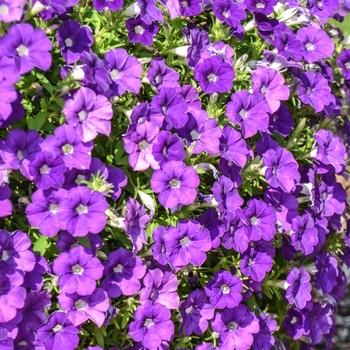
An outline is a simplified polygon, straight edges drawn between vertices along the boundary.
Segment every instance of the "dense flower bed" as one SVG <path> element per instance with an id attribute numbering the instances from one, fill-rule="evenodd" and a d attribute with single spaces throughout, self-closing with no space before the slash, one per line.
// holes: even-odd
<path id="1" fill-rule="evenodd" d="M 124 0 L 0 0 L 0 349 L 67 349 L 164 349 L 228 350 L 311 349 L 322 341 L 329 350 L 335 329 L 336 302 L 344 296 L 346 280 L 341 264 L 350 265 L 350 226 L 346 221 L 346 192 L 339 179 L 346 174 L 347 147 L 350 140 L 349 106 L 350 88 L 350 2 L 346 0 L 243 0 Z"/>

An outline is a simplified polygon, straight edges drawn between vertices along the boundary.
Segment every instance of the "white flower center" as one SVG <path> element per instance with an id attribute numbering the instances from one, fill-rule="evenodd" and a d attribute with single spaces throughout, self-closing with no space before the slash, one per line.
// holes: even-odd
<path id="1" fill-rule="evenodd" d="M 262 94 L 265 94 L 266 93 L 267 87 L 266 86 L 262 86 L 261 91 Z"/>
<path id="2" fill-rule="evenodd" d="M 3 250 L 2 255 L 0 260 L 5 261 L 9 258 L 9 256 L 6 250 Z"/>
<path id="3" fill-rule="evenodd" d="M 22 151 L 20 149 L 17 153 L 17 159 L 21 161 L 24 159 L 24 156 Z"/>
<path id="4" fill-rule="evenodd" d="M 16 48 L 16 50 L 19 56 L 21 57 L 25 55 L 26 56 L 28 55 L 28 51 L 27 47 L 22 44 Z"/>
<path id="5" fill-rule="evenodd" d="M 39 172 L 40 170 L 40 174 L 49 174 L 51 169 L 52 168 L 47 167 L 49 166 L 45 164 L 40 168 Z"/>
<path id="6" fill-rule="evenodd" d="M 172 179 L 169 183 L 172 188 L 179 188 L 180 186 L 180 181 L 175 179 Z"/>
<path id="7" fill-rule="evenodd" d="M 76 184 L 79 185 L 83 182 L 81 181 L 85 181 L 86 179 L 84 175 L 78 175 L 75 181 Z"/>
<path id="8" fill-rule="evenodd" d="M 305 46 L 308 51 L 310 51 L 314 50 L 314 45 L 310 43 L 307 43 Z"/>
<path id="9" fill-rule="evenodd" d="M 190 241 L 190 239 L 186 236 L 180 240 L 181 247 L 182 246 L 187 246 Z"/>
<path id="10" fill-rule="evenodd" d="M 181 4 L 182 7 L 184 7 L 188 6 L 188 2 L 186 1 L 182 1 Z"/>
<path id="11" fill-rule="evenodd" d="M 1 6 L 0 4 L 0 15 L 4 14 L 8 14 L 9 12 L 9 8 L 6 4 L 2 4 Z"/>
<path id="12" fill-rule="evenodd" d="M 346 62 L 345 64 L 345 68 L 348 69 L 350 69 L 350 62 Z"/>
<path id="13" fill-rule="evenodd" d="M 118 79 L 120 73 L 117 69 L 113 69 L 110 73 L 110 75 L 113 81 L 114 80 Z"/>
<path id="14" fill-rule="evenodd" d="M 230 14 L 229 15 L 229 11 L 224 11 L 223 14 L 224 17 L 227 18 L 228 18 Z"/>
<path id="15" fill-rule="evenodd" d="M 58 204 L 50 204 L 49 209 L 49 210 L 53 215 L 57 214 L 58 210 Z"/>
<path id="16" fill-rule="evenodd" d="M 208 81 L 211 82 L 216 82 L 217 80 L 217 76 L 215 74 L 211 73 L 211 74 L 207 76 Z"/>
<path id="17" fill-rule="evenodd" d="M 260 9 L 261 8 L 265 8 L 265 4 L 260 2 L 259 1 L 256 5 L 256 8 Z"/>
<path id="18" fill-rule="evenodd" d="M 228 322 L 227 326 L 230 330 L 234 331 L 237 330 L 238 326 L 239 325 L 235 322 L 233 321 L 229 323 Z"/>
<path id="19" fill-rule="evenodd" d="M 82 121 L 86 120 L 88 115 L 87 111 L 83 110 L 78 113 L 78 118 L 79 116 L 80 121 Z"/>
<path id="20" fill-rule="evenodd" d="M 187 314 L 191 313 L 193 309 L 193 306 L 191 306 L 187 308 L 186 307 L 185 311 Z"/>
<path id="21" fill-rule="evenodd" d="M 79 215 L 84 214 L 86 214 L 88 211 L 88 207 L 83 205 L 84 204 L 80 204 L 78 205 L 80 206 L 76 207 L 76 211 L 77 211 Z"/>
<path id="22" fill-rule="evenodd" d="M 118 264 L 114 269 L 113 267 L 113 271 L 116 273 L 121 273 L 123 270 L 123 266 L 120 264 Z"/>
<path id="23" fill-rule="evenodd" d="M 82 300 L 79 299 L 79 300 L 75 302 L 75 308 L 78 310 L 84 309 L 86 305 L 86 303 Z"/>
<path id="24" fill-rule="evenodd" d="M 53 328 L 53 332 L 56 333 L 62 330 L 63 328 L 63 326 L 59 324 L 58 324 Z"/>
<path id="25" fill-rule="evenodd" d="M 294 316 L 290 322 L 291 324 L 295 324 L 298 320 L 296 316 Z"/>
<path id="26" fill-rule="evenodd" d="M 62 150 L 64 154 L 72 154 L 74 150 L 74 147 L 73 146 L 69 144 L 64 144 L 66 145 L 62 146 Z"/>
<path id="27" fill-rule="evenodd" d="M 144 140 L 140 142 L 139 143 L 138 145 L 140 150 L 142 150 L 146 149 L 149 145 L 149 143 L 145 140 Z"/>
<path id="28" fill-rule="evenodd" d="M 76 274 L 80 275 L 82 274 L 84 270 L 80 265 L 77 264 L 73 266 L 72 269 L 73 273 Z"/>
<path id="29" fill-rule="evenodd" d="M 145 328 L 146 327 L 149 327 L 153 325 L 154 323 L 152 319 L 147 318 L 144 323 Z"/>
<path id="30" fill-rule="evenodd" d="M 193 140 L 197 140 L 200 139 L 201 134 L 197 131 L 195 130 L 194 130 L 190 132 L 190 134 Z"/>
<path id="31" fill-rule="evenodd" d="M 224 283 L 221 287 L 221 292 L 222 290 L 223 294 L 229 294 L 230 292 L 230 287 L 225 284 Z"/>
<path id="32" fill-rule="evenodd" d="M 143 34 L 144 30 L 142 26 L 139 25 L 134 28 L 136 34 Z"/>
<path id="33" fill-rule="evenodd" d="M 22 341 L 19 343 L 17 344 L 21 346 L 26 346 L 29 344 L 27 342 L 23 340 L 24 341 Z"/>
<path id="34" fill-rule="evenodd" d="M 250 224 L 253 225 L 255 225 L 257 223 L 258 219 L 254 216 L 250 219 Z"/>
<path id="35" fill-rule="evenodd" d="M 68 37 L 65 41 L 65 45 L 68 47 L 72 47 L 73 45 L 73 41 L 69 38 Z"/>
<path id="36" fill-rule="evenodd" d="M 242 119 L 246 118 L 246 110 L 242 109 L 241 110 L 239 113 L 239 115 L 240 115 Z"/>

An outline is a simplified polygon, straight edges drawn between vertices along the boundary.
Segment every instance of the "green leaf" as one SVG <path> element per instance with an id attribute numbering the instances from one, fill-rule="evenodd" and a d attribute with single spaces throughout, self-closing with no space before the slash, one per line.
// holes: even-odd
<path id="1" fill-rule="evenodd" d="M 103 334 L 100 328 L 98 328 L 95 324 L 94 329 L 94 336 L 97 342 L 100 347 L 104 348 L 104 339 Z"/>
<path id="2" fill-rule="evenodd" d="M 263 285 L 262 288 L 263 291 L 266 296 L 270 299 L 274 298 L 273 297 L 273 296 L 269 287 L 265 285 Z"/>
<path id="3" fill-rule="evenodd" d="M 43 256 L 49 244 L 47 236 L 40 235 L 38 239 L 35 243 L 33 247 L 34 252 L 38 253 Z"/>
<path id="4" fill-rule="evenodd" d="M 87 236 L 83 236 L 85 237 L 76 237 L 77 241 L 84 247 L 91 249 L 90 241 L 89 240 Z"/>
<path id="5" fill-rule="evenodd" d="M 35 130 L 39 131 L 42 127 L 45 122 L 46 118 L 46 113 L 44 112 L 40 112 L 36 115 L 35 120 Z"/>
<path id="6" fill-rule="evenodd" d="M 29 129 L 34 130 L 35 130 L 35 122 L 34 118 L 27 118 L 27 125 Z"/>

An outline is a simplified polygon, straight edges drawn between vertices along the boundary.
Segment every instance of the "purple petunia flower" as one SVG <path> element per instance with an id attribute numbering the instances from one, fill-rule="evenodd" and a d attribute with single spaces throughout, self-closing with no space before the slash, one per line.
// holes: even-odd
<path id="1" fill-rule="evenodd" d="M 103 266 L 99 259 L 95 257 L 91 250 L 88 249 L 81 246 L 71 248 L 68 252 L 61 252 L 54 261 L 52 266 L 53 272 L 59 276 L 58 281 L 58 285 L 63 293 L 76 293 L 81 296 L 90 295 L 96 288 L 96 281 L 102 277 L 103 273 Z"/>
<path id="2" fill-rule="evenodd" d="M 150 218 L 146 211 L 144 207 L 139 204 L 135 199 L 131 198 L 126 203 L 127 212 L 126 210 L 124 223 L 125 227 L 126 233 L 130 237 L 133 244 L 133 252 L 137 252 L 141 250 L 143 244 L 147 244 L 146 228 L 150 220 Z"/>
<path id="3" fill-rule="evenodd" d="M 216 272 L 213 280 L 209 280 L 209 281 L 205 287 L 205 291 L 206 295 L 210 298 L 210 303 L 217 309 L 233 308 L 239 305 L 242 299 L 241 291 L 243 291 L 243 286 L 241 280 L 237 276 L 233 276 L 230 272 L 223 270 L 222 271 Z"/>
<path id="4" fill-rule="evenodd" d="M 224 22 L 228 25 L 232 27 L 237 27 L 242 20 L 246 19 L 245 7 L 244 2 L 236 2 L 232 0 L 216 0 L 213 4 L 213 11 L 217 19 Z"/>
<path id="5" fill-rule="evenodd" d="M 266 180 L 272 187 L 276 188 L 280 187 L 284 192 L 290 193 L 294 189 L 296 184 L 300 181 L 300 175 L 298 171 L 298 164 L 293 157 L 292 153 L 283 148 L 278 146 L 274 151 L 274 149 L 270 149 L 263 154 L 263 161 L 262 166 L 266 167 L 266 171 L 265 174 Z"/>
<path id="6" fill-rule="evenodd" d="M 278 110 L 274 113 L 270 115 L 269 128 L 270 133 L 277 132 L 283 136 L 286 137 L 290 134 L 290 132 L 294 127 L 294 120 L 287 107 L 282 103 L 281 104 Z"/>
<path id="7" fill-rule="evenodd" d="M 251 246 L 243 253 L 241 257 L 240 268 L 243 275 L 251 278 L 252 281 L 258 282 L 262 282 L 266 275 L 266 273 L 271 271 L 273 266 L 273 258 L 275 254 L 275 250 L 273 246 L 269 244 L 258 244 L 255 246 Z"/>
<path id="8" fill-rule="evenodd" d="M 164 164 L 162 168 L 154 172 L 151 179 L 151 188 L 155 193 L 159 193 L 158 198 L 160 203 L 166 208 L 175 208 L 178 204 L 185 205 L 192 204 L 197 195 L 197 188 L 200 182 L 199 177 L 196 171 L 193 167 L 187 167 L 185 163 L 178 161 L 171 161 Z"/>
<path id="9" fill-rule="evenodd" d="M 325 106 L 330 103 L 331 93 L 330 95 L 331 89 L 329 86 L 327 81 L 320 72 L 315 73 L 311 71 L 309 71 L 302 74 L 300 79 L 301 83 L 299 87 L 299 99 L 305 104 L 310 104 L 314 108 L 315 112 L 319 112 L 323 110 Z"/>
<path id="10" fill-rule="evenodd" d="M 180 299 L 177 292 L 176 293 L 179 283 L 177 277 L 173 273 L 156 268 L 153 270 L 149 270 L 143 279 L 144 288 L 141 289 L 140 294 L 140 302 L 145 303 L 149 302 L 162 304 L 163 305 L 170 309 L 178 309 L 180 301 Z"/>
<path id="11" fill-rule="evenodd" d="M 254 71 L 252 75 L 252 83 L 253 81 L 252 89 L 254 93 L 261 93 L 265 95 L 265 98 L 270 108 L 270 112 L 272 113 L 276 112 L 279 108 L 281 104 L 280 100 L 288 100 L 290 92 L 288 87 L 284 83 L 285 81 L 283 77 L 277 70 L 270 68 L 260 67 Z"/>
<path id="12" fill-rule="evenodd" d="M 278 327 L 277 322 L 268 315 L 263 313 L 258 316 L 259 324 L 260 329 L 258 333 L 254 334 L 253 333 L 254 341 L 253 345 L 253 350 L 261 350 L 265 349 L 267 350 L 272 349 L 272 348 L 275 343 L 275 339 L 273 335 L 272 334 Z"/>
<path id="13" fill-rule="evenodd" d="M 110 253 L 104 271 L 105 279 L 102 283 L 101 286 L 107 293 L 110 298 L 118 298 L 121 294 L 128 296 L 136 294 L 139 290 L 141 286 L 139 281 L 145 274 L 146 268 L 142 260 L 137 256 L 133 257 L 133 253 L 120 247 L 119 249 Z"/>
<path id="14" fill-rule="evenodd" d="M 228 92 L 232 89 L 233 84 L 232 80 L 233 80 L 235 76 L 235 72 L 230 64 L 226 63 L 219 57 L 213 57 L 205 59 L 195 67 L 194 71 L 194 75 L 195 79 L 199 82 L 200 86 L 205 93 L 211 94 L 215 92 L 223 93 Z"/>
<path id="15" fill-rule="evenodd" d="M 312 299 L 311 292 L 312 286 L 310 282 L 310 276 L 303 265 L 300 269 L 294 268 L 289 272 L 286 279 L 288 286 L 285 297 L 290 304 L 295 304 L 298 309 L 302 309 L 306 306 L 307 302 Z"/>
<path id="16" fill-rule="evenodd" d="M 139 42 L 145 46 L 151 46 L 153 43 L 153 39 L 154 35 L 158 32 L 159 28 L 157 24 L 153 22 L 150 24 L 145 23 L 141 18 L 141 16 L 138 16 L 134 18 L 129 18 L 126 22 L 126 27 L 128 31 L 128 38 L 130 42 L 135 43 Z"/>
<path id="17" fill-rule="evenodd" d="M 4 22 L 7 23 L 16 21 L 20 21 L 23 13 L 23 8 L 22 6 L 25 2 L 25 0 L 2 0 L 0 6 L 0 22 Z"/>
<path id="18" fill-rule="evenodd" d="M 14 59 L 15 65 L 20 75 L 31 71 L 35 66 L 43 70 L 47 70 L 51 67 L 52 58 L 49 52 L 52 48 L 52 44 L 42 29 L 38 28 L 33 28 L 29 23 L 20 23 L 22 24 L 17 24 L 10 27 L 8 34 L 4 34 L 1 38 L 0 43 L 0 49 L 5 56 Z"/>
<path id="19" fill-rule="evenodd" d="M 137 308 L 134 314 L 134 321 L 129 324 L 129 334 L 134 341 L 141 342 L 146 349 L 159 349 L 163 341 L 171 341 L 174 335 L 174 324 L 170 319 L 171 315 L 170 310 L 163 305 L 157 303 L 153 304 L 148 303 L 142 305 Z"/>
<path id="20" fill-rule="evenodd" d="M 159 226 L 154 229 L 152 236 L 154 243 L 152 247 L 153 258 L 161 265 L 166 265 L 168 262 L 168 258 L 167 258 L 165 245 L 164 238 L 165 233 L 166 235 L 167 229 L 163 226 Z"/>
<path id="21" fill-rule="evenodd" d="M 162 87 L 179 88 L 179 82 L 180 76 L 178 72 L 169 67 L 165 63 L 165 59 L 161 57 L 152 58 L 151 65 L 148 69 L 147 78 L 154 87 L 158 88 Z"/>
<path id="22" fill-rule="evenodd" d="M 109 51 L 105 54 L 105 59 L 109 72 L 110 78 L 112 82 L 110 86 L 112 91 L 108 94 L 115 96 L 120 96 L 124 94 L 126 90 L 127 90 L 133 93 L 138 94 L 141 86 L 141 81 L 140 77 L 142 74 L 143 70 L 142 66 L 138 60 L 134 57 L 129 55 L 125 49 L 120 48 L 118 49 L 113 49 Z"/>
<path id="23" fill-rule="evenodd" d="M 80 87 L 74 95 L 72 99 L 67 100 L 62 111 L 66 117 L 68 124 L 76 127 L 78 131 L 82 133 L 82 141 L 85 142 L 92 141 L 100 133 L 109 136 L 111 129 L 111 125 L 110 120 L 113 116 L 113 112 L 111 104 L 105 96 L 101 95 L 96 95 L 94 91 L 88 88 Z"/>
<path id="24" fill-rule="evenodd" d="M 307 63 L 312 63 L 317 61 L 322 58 L 330 58 L 334 51 L 334 44 L 332 40 L 324 30 L 311 26 L 307 26 L 309 27 L 299 29 L 297 33 L 297 38 L 302 44 L 304 48 L 303 55 L 304 58 Z"/>
<path id="25" fill-rule="evenodd" d="M 189 263 L 193 264 L 195 266 L 200 266 L 206 261 L 206 253 L 212 248 L 210 233 L 207 229 L 201 229 L 201 226 L 199 222 L 191 220 L 183 220 L 178 223 L 178 227 L 170 226 L 165 234 L 163 238 L 166 250 L 166 253 L 169 261 L 176 272 Z"/>
<path id="26" fill-rule="evenodd" d="M 122 7 L 124 3 L 124 0 L 93 0 L 93 5 L 96 10 L 100 12 L 107 8 L 112 11 L 119 11 Z"/>
<path id="27" fill-rule="evenodd" d="M 66 313 L 60 312 L 55 311 L 49 318 L 47 324 L 42 325 L 37 331 L 37 336 L 38 340 L 44 344 L 46 350 L 65 349 L 74 349 L 78 346 L 79 342 L 79 336 L 78 338 L 79 329 L 74 326 L 68 319 Z"/>
<path id="28" fill-rule="evenodd" d="M 343 76 L 346 80 L 350 80 L 350 50 L 348 49 L 343 49 L 341 53 L 337 58 L 337 62 L 339 66 L 342 70 L 342 74 Z"/>
<path id="29" fill-rule="evenodd" d="M 39 152 L 36 156 L 29 164 L 29 174 L 34 178 L 34 182 L 36 186 L 40 189 L 46 190 L 50 189 L 56 189 L 60 188 L 63 184 L 65 179 L 64 177 L 64 173 L 66 169 L 65 163 L 61 157 L 53 157 L 51 153 L 47 152 Z"/>
<path id="30" fill-rule="evenodd" d="M 274 12 L 274 8 L 277 4 L 277 0 L 244 0 L 245 5 L 247 6 L 247 10 L 253 13 L 261 13 L 267 15 L 271 14 Z"/>
<path id="31" fill-rule="evenodd" d="M 311 326 L 309 318 L 309 311 L 305 308 L 301 310 L 293 307 L 288 310 L 287 315 L 283 321 L 282 325 L 284 329 L 285 329 L 289 336 L 296 340 L 300 338 L 304 335 L 308 335 L 310 332 L 310 328 Z"/>
<path id="32" fill-rule="evenodd" d="M 198 216 L 196 220 L 203 226 L 201 227 L 208 229 L 210 233 L 212 242 L 212 247 L 213 249 L 217 248 L 220 244 L 220 237 L 222 237 L 224 228 L 222 222 L 219 218 L 218 213 L 215 209 L 211 208 L 207 210 L 202 214 L 203 215 Z"/>
<path id="33" fill-rule="evenodd" d="M 107 183 L 114 185 L 113 186 L 110 193 L 109 193 L 111 197 L 115 202 L 119 198 L 122 192 L 122 188 L 126 186 L 128 182 L 127 178 L 123 170 L 112 166 L 107 166 L 108 174 L 107 180 L 106 178 Z"/>
<path id="34" fill-rule="evenodd" d="M 201 290 L 196 289 L 196 290 L 191 292 L 188 296 L 187 299 L 182 302 L 180 307 L 180 311 L 182 319 L 182 322 L 180 326 L 180 332 L 183 331 L 186 336 L 190 336 L 193 333 L 200 335 L 206 331 L 208 327 L 208 320 L 211 320 L 214 316 L 214 307 L 206 301 L 206 294 Z"/>
<path id="35" fill-rule="evenodd" d="M 34 253 L 29 249 L 31 246 L 31 241 L 27 234 L 20 231 L 16 231 L 11 234 L 5 230 L 0 230 L 0 263 L 5 266 L 9 269 L 16 269 L 29 272 L 33 270 L 36 262 Z M 0 270 L 2 267 L 0 264 Z"/>
<path id="36" fill-rule="evenodd" d="M 158 21 L 162 23 L 164 21 L 162 9 L 161 11 L 157 6 L 157 1 L 155 0 L 136 0 L 136 1 L 139 6 L 140 10 L 140 14 L 143 21 L 148 24 L 151 24 L 152 21 Z"/>
<path id="37" fill-rule="evenodd" d="M 264 97 L 264 95 L 260 93 L 256 94 L 256 93 L 251 94 L 246 90 L 241 90 L 231 95 L 231 101 L 227 104 L 226 113 L 231 122 L 240 125 L 244 138 L 250 137 L 254 135 L 259 131 L 262 132 L 267 131 L 269 122 L 269 117 L 268 112 L 270 112 L 270 108 Z"/>
<path id="38" fill-rule="evenodd" d="M 65 229 L 74 236 L 85 236 L 90 232 L 96 234 L 102 231 L 106 223 L 106 217 L 105 212 L 108 208 L 108 204 L 106 200 L 100 192 L 94 191 L 92 192 L 90 188 L 83 186 L 78 186 L 69 190 L 66 197 L 61 200 L 59 204 L 62 229 Z"/>
<path id="39" fill-rule="evenodd" d="M 106 318 L 105 313 L 108 309 L 110 305 L 110 301 L 107 294 L 104 290 L 100 288 L 96 288 L 92 293 L 86 296 L 80 296 L 79 294 L 75 293 L 70 294 L 66 293 L 61 293 L 58 297 L 58 302 L 61 309 L 67 313 L 67 319 L 72 322 L 73 326 L 78 326 L 83 323 L 89 319 L 95 323 L 98 327 L 102 326 Z"/>
<path id="40" fill-rule="evenodd" d="M 65 124 L 55 128 L 54 135 L 48 135 L 45 140 L 40 146 L 43 151 L 50 152 L 55 157 L 61 157 L 68 169 L 76 168 L 79 169 L 88 169 L 91 162 L 91 157 L 89 153 L 93 148 L 92 142 L 82 142 L 82 136 L 81 131 L 74 127 L 73 126 Z"/>
<path id="41" fill-rule="evenodd" d="M 323 251 L 317 255 L 316 260 L 316 267 L 317 271 L 315 275 L 315 279 L 314 284 L 317 289 L 321 289 L 324 294 L 328 294 L 332 291 L 333 287 L 337 285 L 337 277 L 339 273 L 338 268 L 338 260 L 329 253 Z"/>
<path id="42" fill-rule="evenodd" d="M 180 5 L 179 7 L 179 11 L 180 15 L 185 16 L 183 17 L 197 16 L 200 14 L 201 10 L 201 0 L 190 0 L 184 1 L 180 0 L 176 0 L 174 1 L 178 1 Z"/>
<path id="43" fill-rule="evenodd" d="M 259 333 L 259 321 L 253 313 L 249 311 L 249 308 L 244 305 L 239 305 L 234 308 L 227 308 L 221 313 L 217 313 L 214 320 L 212 323 L 212 327 L 214 331 L 220 334 L 219 345 L 221 350 L 229 350 L 233 349 L 240 350 L 249 350 L 254 341 L 253 334 Z"/>
<path id="44" fill-rule="evenodd" d="M 63 57 L 69 65 L 70 64 L 78 61 L 82 52 L 91 52 L 91 47 L 94 41 L 93 38 L 92 33 L 90 28 L 86 26 L 81 26 L 79 22 L 72 20 L 66 20 L 62 24 L 57 31 L 56 38 Z"/>

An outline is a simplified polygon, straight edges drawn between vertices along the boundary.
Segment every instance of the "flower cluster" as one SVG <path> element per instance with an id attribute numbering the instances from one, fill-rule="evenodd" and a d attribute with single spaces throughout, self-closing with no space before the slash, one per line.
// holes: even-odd
<path id="1" fill-rule="evenodd" d="M 349 210 L 341 180 L 347 177 L 347 160 L 350 149 L 350 45 L 339 28 L 333 27 L 328 18 L 350 25 L 348 3 L 339 1 L 233 0 L 0 0 L 0 259 L 0 349 L 64 349 L 229 350 L 312 349 L 321 342 L 329 350 L 335 330 L 336 303 L 345 295 L 346 277 L 341 264 L 350 265 L 350 220 L 346 221 Z"/>

